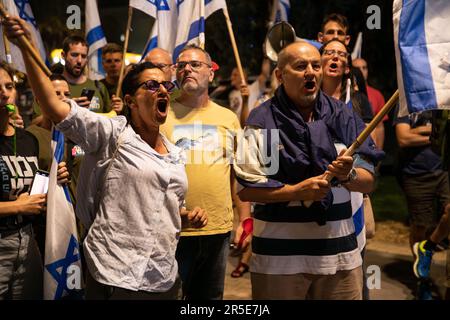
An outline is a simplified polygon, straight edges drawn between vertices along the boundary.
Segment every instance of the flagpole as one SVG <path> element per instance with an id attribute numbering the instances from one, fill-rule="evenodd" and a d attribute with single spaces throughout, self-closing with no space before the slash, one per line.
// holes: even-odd
<path id="1" fill-rule="evenodd" d="M 272 7 L 272 9 L 269 24 L 269 29 L 275 22 L 277 9 L 278 3 L 279 0 L 273 0 Z"/>
<path id="2" fill-rule="evenodd" d="M 247 85 L 247 83 L 244 74 L 238 50 L 235 39 L 231 21 L 228 12 L 227 7 L 226 7 L 224 8 L 223 9 L 223 14 L 224 14 L 228 30 L 232 46 L 235 57 L 238 70 L 242 81 L 241 80 L 242 85 Z"/>
<path id="3" fill-rule="evenodd" d="M 202 31 L 199 36 L 200 43 L 199 46 L 203 49 L 205 49 L 205 29 L 203 33 Z M 205 2 L 206 1 L 202 0 L 200 2 L 200 17 L 205 17 Z M 204 24 L 206 27 L 206 23 L 204 20 Z"/>
<path id="4" fill-rule="evenodd" d="M 125 60 L 128 44 L 129 38 L 129 34 L 131 27 L 131 23 L 133 11 L 133 7 L 129 6 L 128 13 L 128 17 L 126 30 L 124 43 L 123 52 L 123 59 L 120 71 L 119 79 L 118 84 L 116 91 L 116 97 L 119 97 L 121 92 L 121 88 L 124 76 L 125 64 Z"/>
<path id="5" fill-rule="evenodd" d="M 44 72 L 47 76 L 51 76 L 51 72 L 50 71 L 42 60 L 40 56 L 25 36 L 26 35 L 21 35 L 18 39 L 18 40 L 23 47 L 27 50 L 35 61 Z M 0 15 L 4 18 L 8 18 L 9 16 L 8 12 L 4 8 L 2 3 L 0 3 Z"/>
<path id="6" fill-rule="evenodd" d="M 365 141 L 371 133 L 383 119 L 392 109 L 395 105 L 398 100 L 399 96 L 399 90 L 397 89 L 391 97 L 379 112 L 375 116 L 372 120 L 360 134 L 352 144 L 345 152 L 342 156 L 352 156 L 356 151 Z M 334 176 L 330 174 L 325 174 L 324 179 L 330 182 Z M 308 207 L 314 202 L 312 201 L 304 201 L 304 206 Z"/>
<path id="7" fill-rule="evenodd" d="M 3 36 L 4 46 L 6 61 L 8 64 L 12 65 L 12 59 L 10 49 L 10 44 L 8 39 L 7 39 L 4 27 L 2 29 Z M 2 2 L 4 7 L 4 0 Z"/>
<path id="8" fill-rule="evenodd" d="M 10 49 L 10 45 L 9 41 L 6 36 L 4 28 L 3 29 L 3 35 L 4 47 L 6 59 L 6 62 L 11 65 L 12 65 L 12 59 Z"/>

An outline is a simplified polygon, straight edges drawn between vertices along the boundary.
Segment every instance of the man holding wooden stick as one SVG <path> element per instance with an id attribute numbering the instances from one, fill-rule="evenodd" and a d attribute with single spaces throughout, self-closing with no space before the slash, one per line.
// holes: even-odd
<path id="1" fill-rule="evenodd" d="M 246 131 L 238 149 L 244 152 L 237 152 L 235 169 L 238 180 L 242 187 L 239 193 L 241 200 L 257 202 L 254 213 L 253 255 L 251 265 L 252 294 L 254 299 L 362 299 L 362 263 L 354 229 L 349 191 L 370 192 L 374 185 L 374 166 L 383 157 L 383 152 L 377 150 L 371 138 L 361 144 L 354 156 L 344 155 L 345 149 L 337 153 L 338 144 L 349 147 L 365 127 L 364 122 L 341 102 L 330 97 L 321 92 L 322 71 L 320 54 L 315 47 L 304 41 L 291 43 L 280 52 L 276 73 L 280 85 L 273 98 L 252 111 L 247 121 Z M 329 183 L 329 176 L 335 177 Z"/>

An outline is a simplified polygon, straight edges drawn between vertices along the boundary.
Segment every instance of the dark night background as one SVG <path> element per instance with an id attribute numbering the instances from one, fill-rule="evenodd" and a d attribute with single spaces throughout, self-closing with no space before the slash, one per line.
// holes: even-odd
<path id="1" fill-rule="evenodd" d="M 368 62 L 370 70 L 370 83 L 381 90 L 387 99 L 396 90 L 395 60 L 393 46 L 392 23 L 392 0 L 337 0 L 333 1 L 325 0 L 291 0 L 291 13 L 289 21 L 294 27 L 298 36 L 304 38 L 315 39 L 323 18 L 327 13 L 336 12 L 346 15 L 350 23 L 350 32 L 352 39 L 350 46 L 352 48 L 358 32 L 363 31 L 363 48 L 362 55 Z M 250 70 L 250 75 L 258 75 L 263 54 L 261 48 L 266 34 L 272 0 L 226 0 L 243 65 Z M 70 0 L 54 1 L 30 0 L 33 12 L 38 23 L 48 52 L 55 48 L 60 48 L 64 37 L 68 33 L 65 24 L 69 15 L 65 12 L 69 5 L 78 5 L 81 9 L 83 24 L 84 20 L 84 0 Z M 223 78 L 227 78 L 235 62 L 223 14 L 219 10 L 206 20 L 206 48 L 211 54 L 213 58 L 221 67 L 219 74 Z M 102 25 L 108 41 L 121 43 L 120 36 L 124 33 L 126 25 L 128 0 L 98 0 L 98 4 Z M 153 19 L 140 11 L 134 9 L 132 28 L 129 45 L 129 52 L 141 53 L 149 34 Z M 381 30 L 370 30 L 366 28 L 366 21 L 369 16 L 366 12 L 367 6 L 375 4 L 381 8 Z"/>
<path id="2" fill-rule="evenodd" d="M 291 8 L 289 23 L 293 25 L 298 37 L 315 39 L 325 15 L 334 12 L 347 16 L 350 24 L 350 33 L 352 37 L 350 48 L 354 47 L 354 42 L 359 31 L 363 32 L 362 57 L 368 61 L 369 69 L 369 83 L 380 90 L 387 100 L 397 88 L 393 42 L 392 17 L 392 0 L 290 0 Z M 249 70 L 250 80 L 259 73 L 263 56 L 262 45 L 267 32 L 272 0 L 226 0 L 243 66 Z M 84 0 L 64 0 L 56 1 L 30 0 L 33 12 L 39 26 L 44 43 L 48 53 L 55 48 L 61 48 L 63 39 L 69 32 L 66 27 L 66 21 L 69 16 L 66 12 L 68 5 L 78 5 L 81 10 L 82 31 L 84 35 Z M 230 72 L 235 65 L 235 61 L 224 17 L 221 11 L 217 11 L 206 20 L 206 49 L 220 66 L 220 70 L 216 72 L 217 78 L 228 79 Z M 97 0 L 101 22 L 108 42 L 122 43 L 127 21 L 128 0 Z M 134 10 L 128 52 L 141 53 L 148 38 L 154 19 L 139 10 Z M 387 155 L 382 167 L 389 171 L 393 170 L 394 155 L 397 147 L 390 119 L 385 125 L 386 130 L 385 149 Z M 377 5 L 381 10 L 381 30 L 370 30 L 365 26 L 369 15 L 366 11 L 369 5 Z"/>

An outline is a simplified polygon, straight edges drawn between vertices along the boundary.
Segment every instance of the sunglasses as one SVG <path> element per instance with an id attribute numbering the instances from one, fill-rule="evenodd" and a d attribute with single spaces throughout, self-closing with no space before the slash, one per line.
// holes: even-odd
<path id="1" fill-rule="evenodd" d="M 159 90 L 161 84 L 169 93 L 172 92 L 175 88 L 175 84 L 169 81 L 165 81 L 159 82 L 155 80 L 148 80 L 144 82 L 143 82 L 138 85 L 138 88 L 144 85 L 146 89 L 152 92 L 155 92 Z"/>

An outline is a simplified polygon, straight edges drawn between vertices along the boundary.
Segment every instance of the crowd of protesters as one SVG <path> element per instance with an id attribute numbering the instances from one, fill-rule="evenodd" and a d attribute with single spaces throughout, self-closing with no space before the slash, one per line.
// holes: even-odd
<path id="1" fill-rule="evenodd" d="M 50 133 L 53 125 L 66 135 L 66 161 L 59 165 L 59 183 L 69 183 L 75 208 L 82 248 L 86 299 L 162 299 L 223 300 L 226 266 L 231 244 L 242 257 L 230 276 L 238 278 L 250 271 L 253 299 L 369 299 L 363 268 L 366 239 L 374 235 L 370 194 L 374 189 L 380 161 L 384 158 L 384 124 L 380 123 L 352 157 L 343 154 L 385 103 L 381 93 L 367 84 L 368 65 L 362 58 L 352 62 L 349 48 L 350 38 L 348 20 L 340 14 L 331 14 L 325 17 L 315 43 L 300 39 L 279 51 L 276 65 L 265 59 L 261 65 L 261 72 L 253 83 L 246 85 L 237 68 L 230 73 L 231 85 L 208 93 L 217 68 L 210 53 L 195 45 L 187 45 L 174 60 L 171 54 L 160 47 L 150 51 L 141 63 L 128 66 L 118 94 L 120 72 L 124 59 L 121 46 L 111 43 L 103 48 L 102 57 L 106 78 L 100 81 L 91 81 L 86 75 L 88 45 L 83 37 L 72 35 L 63 40 L 63 71 L 47 77 L 17 37 L 24 36 L 31 40 L 22 19 L 8 16 L 3 22 L 7 38 L 21 49 L 25 64 L 27 79 L 36 99 L 32 124 L 25 129 L 18 111 L 13 69 L 3 61 L 0 66 L 0 169 L 2 173 L 2 196 L 0 204 L 0 299 L 41 299 L 42 285 L 46 194 L 29 195 L 33 176 L 38 169 L 48 170 L 51 162 Z M 402 156 L 401 185 L 406 195 L 411 227 L 411 249 L 415 256 L 414 273 L 420 280 L 420 298 L 430 298 L 429 272 L 433 254 L 449 236 L 450 197 L 448 173 L 430 147 L 431 115 L 422 114 L 395 119 L 394 124 Z M 215 103 L 225 94 L 224 106 Z M 437 194 L 439 207 L 432 209 Z"/>

